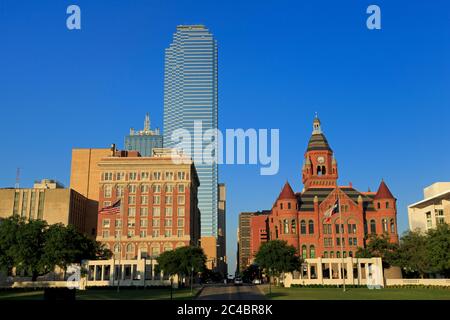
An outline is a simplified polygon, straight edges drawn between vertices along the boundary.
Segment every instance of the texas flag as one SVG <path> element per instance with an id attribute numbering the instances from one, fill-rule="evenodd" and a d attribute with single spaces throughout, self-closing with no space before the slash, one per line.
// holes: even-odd
<path id="1" fill-rule="evenodd" d="M 336 201 L 333 206 L 326 211 L 324 215 L 325 219 L 326 217 L 326 222 L 329 222 L 334 214 L 339 213 L 339 207 L 340 209 L 339 203 L 339 199 L 336 199 Z"/>

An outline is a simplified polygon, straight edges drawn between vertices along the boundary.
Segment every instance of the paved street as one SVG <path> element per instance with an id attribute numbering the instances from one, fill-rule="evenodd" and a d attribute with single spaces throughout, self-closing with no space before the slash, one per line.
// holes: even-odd
<path id="1" fill-rule="evenodd" d="M 261 300 L 265 299 L 257 287 L 253 285 L 248 285 L 236 286 L 232 284 L 224 285 L 218 285 L 209 285 L 204 288 L 202 292 L 197 299 L 202 300 Z"/>

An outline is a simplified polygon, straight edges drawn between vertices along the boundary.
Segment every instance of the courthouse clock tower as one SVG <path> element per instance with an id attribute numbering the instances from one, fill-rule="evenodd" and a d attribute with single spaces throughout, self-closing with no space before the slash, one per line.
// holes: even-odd
<path id="1" fill-rule="evenodd" d="M 309 141 L 302 170 L 302 180 L 305 189 L 314 188 L 335 188 L 337 185 L 338 174 L 337 163 L 334 157 L 332 149 L 331 149 L 325 136 L 322 131 L 321 124 L 317 114 L 313 122 L 313 130 L 312 135 Z"/>

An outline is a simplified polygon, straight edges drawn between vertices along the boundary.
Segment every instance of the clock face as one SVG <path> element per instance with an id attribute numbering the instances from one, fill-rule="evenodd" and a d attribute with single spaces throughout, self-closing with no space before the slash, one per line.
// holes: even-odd
<path id="1" fill-rule="evenodd" d="M 323 164 L 325 162 L 325 158 L 322 156 L 320 156 L 317 158 L 318 162 L 318 163 Z"/>

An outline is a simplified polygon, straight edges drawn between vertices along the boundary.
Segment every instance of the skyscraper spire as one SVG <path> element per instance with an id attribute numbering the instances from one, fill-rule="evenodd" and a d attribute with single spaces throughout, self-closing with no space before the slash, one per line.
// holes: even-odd
<path id="1" fill-rule="evenodd" d="M 146 113 L 144 124 L 144 131 L 149 131 L 150 129 L 150 120 L 149 113 Z"/>

